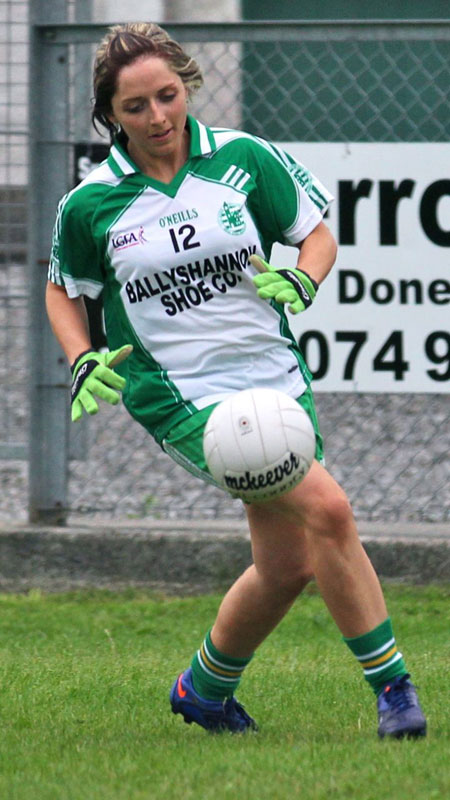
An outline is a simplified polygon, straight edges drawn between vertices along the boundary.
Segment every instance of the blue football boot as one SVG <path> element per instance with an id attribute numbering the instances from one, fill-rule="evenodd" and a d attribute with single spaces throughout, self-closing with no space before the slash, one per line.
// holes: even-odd
<path id="1" fill-rule="evenodd" d="M 415 687 L 409 679 L 409 673 L 395 678 L 386 684 L 377 699 L 378 719 L 379 723 L 378 732 L 379 737 L 408 738 L 425 736 L 427 725 L 425 717 L 420 706 Z"/>
<path id="2" fill-rule="evenodd" d="M 173 713 L 182 715 L 186 723 L 191 724 L 193 721 L 209 731 L 216 732 L 229 731 L 233 733 L 242 733 L 250 729 L 256 731 L 257 726 L 254 720 L 247 714 L 242 706 L 238 703 L 234 697 L 229 698 L 222 702 L 205 699 L 195 692 L 192 682 L 192 671 L 190 667 L 178 677 L 171 688 L 170 699 Z"/>

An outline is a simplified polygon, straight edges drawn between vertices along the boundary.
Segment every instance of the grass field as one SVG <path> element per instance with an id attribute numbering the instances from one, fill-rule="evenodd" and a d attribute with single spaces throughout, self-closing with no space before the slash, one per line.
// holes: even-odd
<path id="1" fill-rule="evenodd" d="M 398 639 L 416 683 L 429 721 L 429 737 L 419 741 L 378 741 L 374 698 L 313 588 L 303 596 L 255 657 L 237 695 L 258 722 L 261 731 L 246 736 L 212 735 L 170 713 L 167 694 L 175 677 L 187 664 L 213 618 L 220 598 L 216 596 L 193 598 L 166 598 L 131 592 L 118 595 L 105 592 L 54 595 L 0 596 L 1 708 L 0 765 L 0 799 L 5 800 L 131 800 L 184 798 L 262 800 L 342 798 L 413 800 L 450 797 L 448 757 L 450 742 L 450 587 L 393 587 L 385 588 Z"/>

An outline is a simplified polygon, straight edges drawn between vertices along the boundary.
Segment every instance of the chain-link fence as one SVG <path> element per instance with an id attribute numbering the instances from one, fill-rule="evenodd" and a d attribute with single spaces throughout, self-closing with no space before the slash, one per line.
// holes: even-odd
<path id="1" fill-rule="evenodd" d="M 450 83 L 450 23 L 367 23 L 361 25 L 342 23 L 207 25 L 172 25 L 169 29 L 201 64 L 206 81 L 192 111 L 207 124 L 244 128 L 252 133 L 280 141 L 449 141 L 448 87 Z M 448 431 L 449 415 L 448 394 L 332 394 L 317 393 L 316 399 L 325 441 L 328 468 L 348 491 L 359 519 L 439 522 L 448 519 Z M 208 518 L 244 516 L 240 503 L 185 473 L 166 456 L 123 409 L 103 407 L 100 414 L 87 422 L 73 449 L 78 457 L 69 461 L 68 521 L 80 514 L 111 514 L 115 517 Z M 2 336 L 4 388 L 0 401 L 5 441 L 26 443 L 24 425 L 26 414 L 24 324 L 12 303 L 14 295 L 26 295 L 25 274 L 18 258 L 12 254 L 10 227 L 5 223 L 6 242 L 2 266 L 6 277 Z M 73 179 L 77 116 L 81 106 L 88 106 L 91 92 L 88 76 L 81 74 L 75 47 L 99 41 L 103 32 L 98 26 L 58 26 L 46 32 L 47 45 L 68 49 L 68 138 L 63 142 L 67 187 Z M 18 462 L 1 462 L 4 486 L 24 498 L 25 479 Z M 14 517 L 25 516 L 25 504 L 14 503 Z M 11 384 L 11 361 L 19 384 Z M 7 8 L 26 4 L 0 3 Z M 12 513 L 3 506 L 3 517 Z"/>
<path id="2" fill-rule="evenodd" d="M 26 200 L 27 166 L 26 144 L 27 138 L 27 84 L 28 50 L 27 3 L 0 2 L 0 348 L 1 352 L 0 371 L 2 390 L 0 400 L 0 457 L 25 457 L 24 427 L 27 417 L 27 406 L 24 361 L 24 340 L 26 329 L 26 283 L 24 279 L 24 268 L 26 257 Z M 17 363 L 20 368 L 11 371 L 11 363 Z M 19 395 L 23 402 L 17 402 Z"/>
<path id="3" fill-rule="evenodd" d="M 269 49 L 256 45 L 249 48 L 245 57 L 247 127 L 256 119 L 255 132 L 259 135 L 282 141 L 344 141 L 348 142 L 371 141 L 448 141 L 448 43 L 434 40 L 419 41 L 409 38 L 413 31 L 404 25 L 384 29 L 372 22 L 366 29 L 358 27 L 358 32 L 342 41 L 328 41 L 326 31 L 320 41 L 286 42 L 282 41 L 271 43 Z M 363 42 L 362 33 L 368 34 Z"/>

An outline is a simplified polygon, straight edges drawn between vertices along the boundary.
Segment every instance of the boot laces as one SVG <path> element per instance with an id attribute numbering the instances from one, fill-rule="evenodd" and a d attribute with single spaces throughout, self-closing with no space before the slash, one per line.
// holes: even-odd
<path id="1" fill-rule="evenodd" d="M 397 711 L 404 711 L 414 706 L 415 705 L 414 700 L 415 696 L 414 692 L 414 688 L 411 684 L 407 682 L 409 676 L 405 675 L 398 681 L 385 687 L 384 692 L 385 699 L 391 707 Z"/>
<path id="2" fill-rule="evenodd" d="M 245 727 L 249 727 L 256 729 L 254 721 L 245 710 L 241 704 L 233 697 L 227 699 L 224 705 L 224 709 L 225 719 L 232 721 L 236 721 L 236 717 L 246 723 Z"/>

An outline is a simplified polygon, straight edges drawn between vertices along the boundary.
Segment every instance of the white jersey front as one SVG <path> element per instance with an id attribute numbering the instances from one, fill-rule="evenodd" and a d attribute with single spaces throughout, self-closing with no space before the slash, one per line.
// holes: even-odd
<path id="1" fill-rule="evenodd" d="M 49 275 L 50 280 L 65 287 L 70 298 L 85 294 L 94 299 L 103 291 L 108 344 L 112 349 L 131 342 L 135 352 L 119 369 L 128 380 L 123 400 L 132 414 L 160 440 L 174 423 L 233 392 L 252 386 L 272 386 L 297 398 L 309 382 L 309 374 L 291 334 L 281 305 L 258 299 L 252 280 L 255 271 L 247 259 L 254 253 L 268 259 L 274 241 L 297 245 L 316 227 L 332 197 L 303 166 L 269 143 L 238 131 L 211 129 L 188 117 L 192 143 L 188 162 L 168 185 L 142 174 L 119 144 L 112 146 L 109 158 L 59 203 Z"/>

